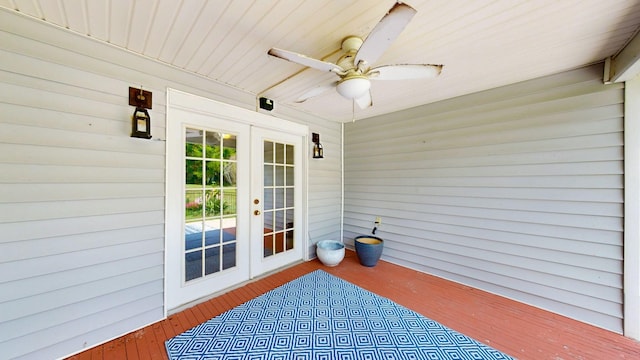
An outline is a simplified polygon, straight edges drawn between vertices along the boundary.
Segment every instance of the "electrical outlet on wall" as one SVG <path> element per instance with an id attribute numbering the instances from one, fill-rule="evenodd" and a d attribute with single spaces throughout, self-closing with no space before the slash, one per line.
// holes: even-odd
<path id="1" fill-rule="evenodd" d="M 379 225 L 381 224 L 381 218 L 380 216 L 376 216 L 375 221 L 376 224 Z"/>

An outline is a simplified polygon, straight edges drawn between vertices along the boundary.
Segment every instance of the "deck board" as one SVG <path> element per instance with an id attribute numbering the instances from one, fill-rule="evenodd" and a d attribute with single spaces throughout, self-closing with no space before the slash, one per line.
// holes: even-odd
<path id="1" fill-rule="evenodd" d="M 329 268 L 314 260 L 297 265 L 252 282 L 176 314 L 170 315 L 167 319 L 69 358 L 73 360 L 106 359 L 167 359 L 164 341 L 223 312 L 316 269 L 322 269 L 345 280 L 385 297 L 484 343 L 519 359 L 640 359 L 640 343 L 615 333 L 537 308 L 463 285 L 382 261 L 372 268 L 360 266 L 354 252 L 347 251 L 344 261 L 337 267 Z"/>

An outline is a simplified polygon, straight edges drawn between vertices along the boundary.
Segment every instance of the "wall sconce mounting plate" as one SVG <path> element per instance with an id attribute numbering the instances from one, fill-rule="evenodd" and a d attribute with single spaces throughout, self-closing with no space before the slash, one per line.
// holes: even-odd
<path id="1" fill-rule="evenodd" d="M 152 94 L 150 91 L 142 90 L 141 88 L 137 88 L 129 87 L 129 105 L 146 109 L 152 109 Z"/>

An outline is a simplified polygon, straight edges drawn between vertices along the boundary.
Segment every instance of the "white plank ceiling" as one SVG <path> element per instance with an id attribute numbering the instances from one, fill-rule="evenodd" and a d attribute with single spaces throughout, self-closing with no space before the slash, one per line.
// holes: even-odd
<path id="1" fill-rule="evenodd" d="M 276 47 L 334 62 L 342 39 L 349 35 L 365 37 L 396 1 L 345 0 L 1 0 L 0 6 L 37 18 L 91 38 L 115 45 L 245 91 L 274 99 L 276 106 L 289 106 L 334 121 L 352 121 L 352 102 L 332 91 L 302 103 L 294 102 L 302 93 L 320 84 L 337 79 L 335 75 L 321 72 L 268 56 L 267 49 Z M 428 63 L 445 65 L 442 75 L 433 79 L 372 83 L 374 107 L 364 110 L 355 107 L 355 119 L 361 119 L 559 72 L 600 61 L 619 52 L 636 33 L 640 25 L 640 1 L 634 0 L 406 0 L 418 13 L 400 36 L 375 64 Z"/>

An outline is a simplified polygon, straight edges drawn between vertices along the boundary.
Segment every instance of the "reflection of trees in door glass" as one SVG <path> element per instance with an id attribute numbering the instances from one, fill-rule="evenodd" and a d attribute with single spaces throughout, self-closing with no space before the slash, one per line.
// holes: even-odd
<path id="1" fill-rule="evenodd" d="M 185 282 L 194 279 L 219 272 L 236 265 L 235 230 L 237 202 L 237 159 L 236 136 L 220 132 L 189 128 L 185 132 L 185 199 L 184 225 L 185 241 Z"/>

